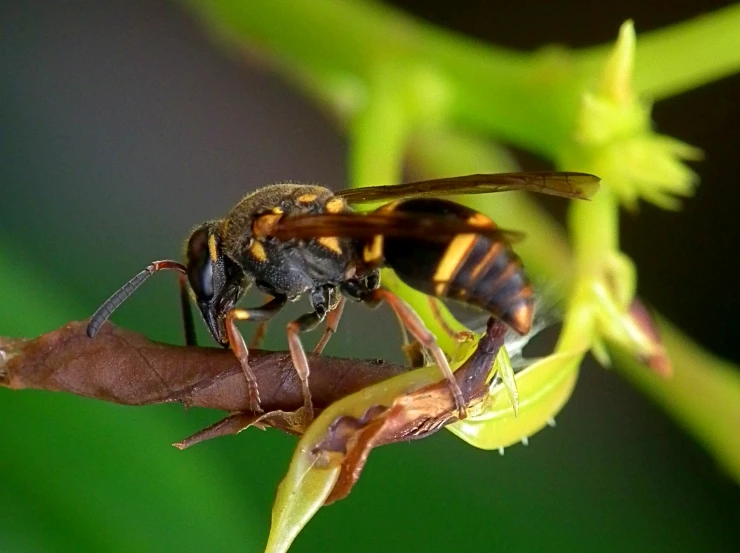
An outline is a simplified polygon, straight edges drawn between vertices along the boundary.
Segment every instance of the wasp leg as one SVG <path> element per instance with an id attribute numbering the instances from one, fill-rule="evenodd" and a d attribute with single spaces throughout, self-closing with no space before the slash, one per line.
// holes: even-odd
<path id="1" fill-rule="evenodd" d="M 334 288 L 330 286 L 325 286 L 314 289 L 311 293 L 311 304 L 315 311 L 303 315 L 286 326 L 289 347 L 293 364 L 301 382 L 304 404 L 305 415 L 308 421 L 313 420 L 313 408 L 311 395 L 308 383 L 310 371 L 308 360 L 306 354 L 299 337 L 300 333 L 314 329 L 325 319 L 329 310 L 340 305 L 336 303 L 332 306 Z"/>
<path id="2" fill-rule="evenodd" d="M 260 308 L 246 309 L 236 308 L 229 311 L 226 316 L 225 324 L 230 346 L 240 363 L 247 382 L 250 408 L 255 413 L 261 412 L 259 393 L 256 378 L 249 365 L 248 358 L 248 349 L 242 336 L 235 324 L 236 320 L 248 320 L 258 322 L 263 322 L 269 320 L 284 306 L 287 300 L 286 296 L 278 296 Z"/>
<path id="3" fill-rule="evenodd" d="M 456 353 L 452 359 L 459 360 L 459 355 L 460 345 L 466 342 L 474 341 L 475 337 L 474 333 L 470 331 L 456 331 L 452 328 L 449 325 L 442 314 L 439 307 L 442 302 L 437 298 L 428 295 L 428 300 L 432 316 L 437 322 L 445 333 L 457 342 Z"/>
<path id="4" fill-rule="evenodd" d="M 460 342 L 472 341 L 475 337 L 474 333 L 470 331 L 456 331 L 452 328 L 449 325 L 441 313 L 439 306 L 442 302 L 437 298 L 428 295 L 428 300 L 432 315 L 446 334 Z"/>
<path id="5" fill-rule="evenodd" d="M 345 297 L 348 297 L 356 301 L 362 301 L 366 305 L 374 309 L 382 302 L 382 298 L 373 298 L 373 292 L 379 287 L 380 281 L 380 277 L 379 272 L 375 271 L 363 279 L 353 279 L 343 282 L 340 286 L 340 290 Z M 425 366 L 426 362 L 423 347 L 416 341 L 410 342 L 408 336 L 408 332 L 403 320 L 398 313 L 394 311 L 399 323 L 402 339 L 402 350 L 408 361 L 411 368 L 419 368 Z"/>
<path id="6" fill-rule="evenodd" d="M 182 316 L 184 329 L 185 343 L 188 346 L 197 346 L 197 340 L 188 290 L 187 274 L 181 274 L 179 278 L 180 298 Z"/>
<path id="7" fill-rule="evenodd" d="M 337 329 L 341 318 L 346 301 L 346 297 L 341 297 L 335 307 L 328 314 L 326 318 L 326 327 L 322 336 L 312 352 L 316 353 L 321 353 Z"/>
<path id="8" fill-rule="evenodd" d="M 372 305 L 376 305 L 385 300 L 408 329 L 411 334 L 432 356 L 447 380 L 458 411 L 458 417 L 461 421 L 467 416 L 465 402 L 460 388 L 455 379 L 447 358 L 437 342 L 435 337 L 425 326 L 423 322 L 413 309 L 400 298 L 388 290 L 380 288 L 373 292 L 366 301 Z"/>
<path id="9" fill-rule="evenodd" d="M 249 349 L 259 349 L 266 333 L 267 327 L 267 321 L 262 321 L 264 322 L 260 322 L 255 332 L 250 341 L 249 345 Z"/>

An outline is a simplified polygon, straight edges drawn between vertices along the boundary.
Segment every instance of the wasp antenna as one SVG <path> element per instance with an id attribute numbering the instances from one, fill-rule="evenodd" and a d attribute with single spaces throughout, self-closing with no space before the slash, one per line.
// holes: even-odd
<path id="1" fill-rule="evenodd" d="M 138 287 L 152 275 L 156 272 L 162 270 L 175 270 L 186 275 L 186 267 L 179 262 L 167 260 L 153 262 L 143 270 L 132 278 L 118 290 L 99 307 L 90 319 L 87 329 L 87 334 L 90 338 L 94 338 L 102 325 L 123 302 L 135 292 Z"/>

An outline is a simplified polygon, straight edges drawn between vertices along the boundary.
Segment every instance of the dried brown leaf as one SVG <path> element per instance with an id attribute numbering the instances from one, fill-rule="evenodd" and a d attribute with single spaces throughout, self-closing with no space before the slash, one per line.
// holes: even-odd
<path id="1" fill-rule="evenodd" d="M 231 351 L 214 348 L 172 346 L 152 341 L 139 334 L 106 323 L 95 339 L 86 336 L 86 322 L 74 322 L 34 339 L 0 338 L 0 385 L 14 389 L 34 389 L 64 392 L 127 405 L 141 405 L 172 402 L 227 411 L 228 417 L 174 445 L 182 449 L 211 438 L 237 433 L 250 426 L 277 428 L 295 434 L 303 434 L 307 425 L 299 409 L 303 405 L 300 383 L 287 352 L 250 351 L 250 362 L 258 382 L 264 414 L 249 412 L 246 383 L 240 366 Z M 426 436 L 454 419 L 454 404 L 447 385 L 443 381 L 401 397 L 390 406 L 371 409 L 361 419 L 339 418 L 322 446 L 327 451 L 341 451 L 348 460 L 340 478 L 346 493 L 357 478 L 370 449 L 380 444 Z M 318 411 L 358 391 L 408 371 L 405 367 L 382 362 L 339 358 L 308 354 L 312 370 L 310 382 L 314 403 Z M 485 392 L 484 382 L 503 336 L 503 327 L 494 325 L 487 338 L 482 339 L 477 350 L 456 374 L 466 401 L 473 402 Z"/>
<path id="2" fill-rule="evenodd" d="M 0 338 L 0 385 L 14 389 L 31 389 L 67 392 L 82 396 L 128 405 L 141 405 L 175 402 L 190 406 L 218 409 L 232 413 L 248 412 L 248 397 L 245 379 L 239 363 L 230 351 L 214 348 L 175 346 L 152 341 L 139 334 L 106 323 L 96 338 L 90 339 L 86 334 L 86 322 L 74 322 L 34 339 Z M 314 404 L 321 409 L 339 399 L 370 385 L 407 371 L 405 367 L 388 363 L 308 354 L 312 370 L 310 383 Z M 287 352 L 270 352 L 255 350 L 250 352 L 250 362 L 260 389 L 263 409 L 267 412 L 291 412 L 303 405 L 300 383 Z M 234 427 L 233 420 L 219 431 Z M 269 425 L 280 426 L 276 418 Z M 289 430 L 291 425 L 283 422 L 282 426 Z M 233 419 L 244 421 L 244 416 Z"/>

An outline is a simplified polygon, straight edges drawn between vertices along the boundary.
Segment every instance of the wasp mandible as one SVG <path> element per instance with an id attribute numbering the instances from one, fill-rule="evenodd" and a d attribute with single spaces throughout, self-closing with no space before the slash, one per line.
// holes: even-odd
<path id="1" fill-rule="evenodd" d="M 320 353 L 337 327 L 346 298 L 373 305 L 386 301 L 415 338 L 429 352 L 448 380 L 461 419 L 466 416 L 463 398 L 447 360 L 435 338 L 411 308 L 393 293 L 380 287 L 380 267 L 391 268 L 408 285 L 430 296 L 460 301 L 492 313 L 522 335 L 530 331 L 534 312 L 533 289 L 511 244 L 520 234 L 498 228 L 492 219 L 479 212 L 439 196 L 523 190 L 576 199 L 587 199 L 598 190 L 599 178 L 589 174 L 561 172 L 526 172 L 520 173 L 482 174 L 423 181 L 406 184 L 349 189 L 335 193 L 319 185 L 277 184 L 264 187 L 244 197 L 225 218 L 206 222 L 194 229 L 185 247 L 186 264 L 168 260 L 153 262 L 109 298 L 91 318 L 86 332 L 93 338 L 105 320 L 153 273 L 166 269 L 178 271 L 187 345 L 195 345 L 195 335 L 188 294 L 193 298 L 213 338 L 224 347 L 230 346 L 239 360 L 247 381 L 251 410 L 260 412 L 259 390 L 248 360 L 248 349 L 236 323 L 240 321 L 266 322 L 288 303 L 308 293 L 312 310 L 287 325 L 288 346 L 302 386 L 306 416 L 313 418 L 307 357 L 298 335 L 326 321 L 325 331 L 314 351 Z M 236 305 L 252 284 L 273 298 L 258 308 L 241 308 Z M 368 213 L 354 212 L 350 205 L 382 201 L 389 202 Z"/>

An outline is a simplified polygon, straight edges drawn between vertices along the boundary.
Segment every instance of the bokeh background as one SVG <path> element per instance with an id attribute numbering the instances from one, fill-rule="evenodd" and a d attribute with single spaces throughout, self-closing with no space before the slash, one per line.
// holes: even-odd
<path id="1" fill-rule="evenodd" d="M 320 182 L 339 189 L 346 184 L 345 140 L 314 106 L 266 68 L 223 52 L 188 14 L 167 1 L 3 1 L 0 14 L 0 335 L 34 336 L 71 320 L 85 318 L 116 288 L 154 258 L 178 257 L 189 229 L 202 220 L 219 216 L 253 187 L 281 180 Z M 614 374 L 588 364 L 557 425 L 532 437 L 529 446 L 513 446 L 503 455 L 475 450 L 445 431 L 421 442 L 384 448 L 374 452 L 360 482 L 348 499 L 320 512 L 298 538 L 292 551 L 737 551 L 740 546 L 740 494 L 737 487 L 681 429 Z M 295 439 L 279 433 L 253 430 L 180 452 L 168 445 L 218 418 L 218 414 L 170 406 L 127 408 L 59 394 L 0 390 L 0 552 L 135 551 L 260 551 L 266 540 L 275 488 L 286 471 Z M 737 218 L 740 128 L 740 78 L 730 78 L 657 104 L 653 115 L 660 131 L 706 149 L 707 160 L 696 166 L 703 185 L 679 215 L 644 205 L 639 214 L 623 216 L 623 247 L 640 268 L 640 293 L 707 348 L 740 362 L 737 316 L 740 306 L 732 271 L 740 225 Z M 488 41 L 528 50 L 553 41 L 582 46 L 614 40 L 621 21 L 633 17 L 639 33 L 677 22 L 727 3 L 711 1 L 589 3 L 522 0 L 516 2 L 403 0 L 394 3 L 425 19 Z M 152 279 L 114 318 L 117 323 L 163 341 L 181 343 L 175 275 L 165 274 Z M 396 323 L 388 313 L 352 306 L 328 354 L 401 360 L 396 341 L 387 336 Z M 282 315 L 267 337 L 266 347 L 284 349 L 283 325 L 303 304 Z M 522 155 L 525 168 L 542 167 L 541 161 Z"/>

